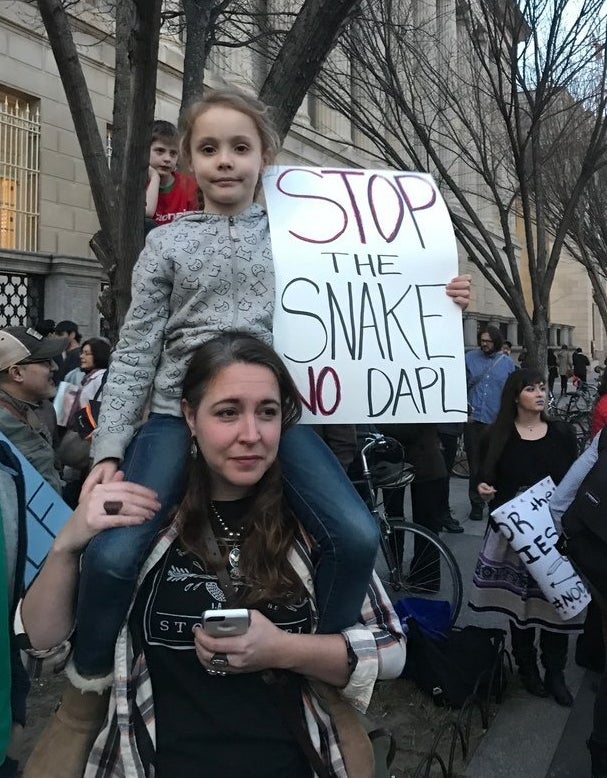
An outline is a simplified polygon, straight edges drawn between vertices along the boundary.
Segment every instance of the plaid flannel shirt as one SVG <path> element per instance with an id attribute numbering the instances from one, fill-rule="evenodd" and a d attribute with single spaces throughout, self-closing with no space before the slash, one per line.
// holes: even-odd
<path id="1" fill-rule="evenodd" d="M 154 778 L 155 736 L 154 704 L 151 681 L 143 652 L 135 656 L 127 618 L 116 643 L 113 687 L 106 721 L 91 750 L 84 778 Z M 376 679 L 397 677 L 403 669 L 406 655 L 404 635 L 391 603 L 378 578 L 374 575 L 362 608 L 360 621 L 342 633 L 358 659 L 347 686 L 341 691 L 345 698 L 361 712 L 367 709 Z M 347 777 L 336 734 L 330 718 L 311 689 L 304 684 L 303 703 L 305 719 L 312 742 L 336 778 Z M 290 561 L 308 591 L 311 601 L 314 626 L 317 620 L 313 584 L 313 570 L 308 546 L 300 538 L 290 551 Z M 143 566 L 136 589 L 165 553 L 178 534 L 173 524 L 160 536 Z M 136 593 L 131 604 L 132 609 Z"/>

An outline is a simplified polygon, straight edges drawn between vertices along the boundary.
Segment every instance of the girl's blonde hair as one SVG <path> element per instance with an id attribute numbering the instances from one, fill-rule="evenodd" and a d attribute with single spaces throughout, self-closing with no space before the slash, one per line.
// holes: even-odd
<path id="1" fill-rule="evenodd" d="M 179 147 L 180 157 L 189 164 L 191 163 L 191 142 L 194 125 L 199 116 L 213 106 L 223 106 L 240 112 L 251 118 L 257 129 L 261 142 L 262 152 L 268 165 L 273 162 L 280 148 L 280 138 L 272 120 L 269 107 L 258 99 L 236 88 L 227 88 L 210 92 L 200 99 L 195 101 L 188 107 L 181 120 L 181 137 Z M 204 207 L 202 193 L 199 189 L 198 193 L 201 209 Z"/>

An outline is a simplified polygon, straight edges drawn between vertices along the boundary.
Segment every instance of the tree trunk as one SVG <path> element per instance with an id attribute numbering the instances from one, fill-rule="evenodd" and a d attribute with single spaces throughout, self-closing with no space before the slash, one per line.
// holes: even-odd
<path id="1" fill-rule="evenodd" d="M 182 98 L 180 110 L 180 120 L 189 105 L 202 95 L 203 89 L 204 73 L 210 48 L 208 38 L 212 17 L 212 13 L 216 5 L 215 0 L 183 0 L 183 8 L 185 16 L 187 33 L 184 56 L 184 67 L 182 91 Z"/>
<path id="2" fill-rule="evenodd" d="M 305 0 L 305 1 L 278 54 L 272 65 L 260 92 L 260 99 L 274 108 L 274 119 L 281 138 L 285 137 L 303 100 L 320 71 L 324 62 L 336 39 L 343 24 L 354 9 L 360 4 L 360 0 Z"/>
<path id="3" fill-rule="evenodd" d="M 101 230 L 91 240 L 90 245 L 108 277 L 111 292 L 100 299 L 100 309 L 107 322 L 111 339 L 115 340 L 130 301 L 130 285 L 133 265 L 143 244 L 143 219 L 151 126 L 154 114 L 160 19 L 161 0 L 123 0 L 116 8 L 116 60 L 111 171 L 108 165 L 105 144 L 100 134 L 85 78 L 66 12 L 60 0 L 38 0 L 38 5 L 64 88 L 85 164 Z"/>

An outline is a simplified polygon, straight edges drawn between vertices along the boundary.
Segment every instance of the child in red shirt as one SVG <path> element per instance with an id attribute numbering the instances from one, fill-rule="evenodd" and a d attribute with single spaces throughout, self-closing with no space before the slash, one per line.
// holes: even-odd
<path id="1" fill-rule="evenodd" d="M 176 171 L 178 159 L 178 130 L 171 122 L 156 120 L 153 125 L 150 152 L 148 180 L 146 191 L 146 221 L 153 220 L 156 226 L 171 222 L 179 212 L 199 210 L 196 181 L 188 176 Z"/>

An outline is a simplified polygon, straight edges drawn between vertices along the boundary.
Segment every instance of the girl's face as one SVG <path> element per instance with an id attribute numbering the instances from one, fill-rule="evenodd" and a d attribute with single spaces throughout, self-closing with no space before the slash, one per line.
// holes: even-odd
<path id="1" fill-rule="evenodd" d="M 262 149 L 261 139 L 256 124 L 248 115 L 226 106 L 217 105 L 210 107 L 195 119 L 192 131 L 190 149 L 190 167 L 204 196 L 205 212 L 227 215 L 236 215 L 252 204 L 260 176 L 268 160 Z"/>
<path id="2" fill-rule="evenodd" d="M 518 405 L 519 409 L 534 412 L 538 412 L 544 410 L 546 392 L 545 388 L 545 384 L 543 382 L 523 387 L 518 398 Z"/>
<path id="3" fill-rule="evenodd" d="M 222 500 L 233 500 L 246 496 L 276 460 L 281 433 L 281 399 L 277 380 L 273 372 L 264 366 L 244 363 L 235 363 L 220 371 L 209 385 L 198 407 L 194 410 L 184 402 L 183 407 L 184 415 L 192 433 L 209 468 L 211 483 L 211 499 Z"/>

